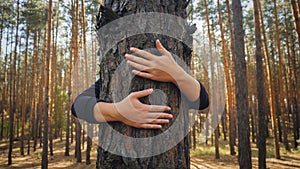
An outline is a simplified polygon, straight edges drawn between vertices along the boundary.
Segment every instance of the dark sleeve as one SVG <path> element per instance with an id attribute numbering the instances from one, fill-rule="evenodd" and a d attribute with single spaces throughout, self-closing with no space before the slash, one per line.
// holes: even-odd
<path id="1" fill-rule="evenodd" d="M 207 92 L 204 86 L 199 82 L 201 88 L 199 97 L 196 101 L 192 102 L 190 102 L 190 108 L 199 110 L 203 110 L 209 107 L 209 97 Z"/>
<path id="2" fill-rule="evenodd" d="M 82 119 L 90 123 L 98 123 L 94 117 L 93 111 L 94 109 L 95 104 L 98 102 L 100 86 L 100 80 L 98 80 L 98 81 L 80 94 L 78 95 L 73 103 L 71 108 L 72 114 L 76 117 L 80 119 Z"/>

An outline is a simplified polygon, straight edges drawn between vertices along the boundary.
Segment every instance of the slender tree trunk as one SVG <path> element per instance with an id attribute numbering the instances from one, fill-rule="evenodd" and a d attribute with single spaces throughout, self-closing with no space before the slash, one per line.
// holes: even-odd
<path id="1" fill-rule="evenodd" d="M 5 59 L 3 75 L 4 83 L 4 87 L 3 87 L 1 107 L 2 107 L 1 114 L 1 127 L 0 140 L 2 140 L 4 136 L 4 113 L 7 109 L 9 98 L 7 101 L 7 97 L 9 96 L 7 91 L 9 87 L 8 86 L 8 81 L 7 77 L 8 71 L 8 65 L 7 67 L 8 61 L 8 56 L 7 49 L 8 51 L 9 31 L 9 26 L 7 29 L 6 35 L 7 33 L 6 42 L 6 46 Z"/>
<path id="2" fill-rule="evenodd" d="M 277 132 L 278 132 L 276 117 L 275 96 L 273 78 L 273 72 L 271 69 L 270 59 L 269 48 L 267 43 L 267 39 L 265 27 L 264 22 L 264 16 L 262 12 L 261 3 L 262 2 L 258 1 L 258 4 L 261 22 L 261 26 L 264 39 L 264 44 L 265 54 L 265 58 L 267 70 L 267 79 L 269 83 L 268 89 L 269 91 L 270 109 L 272 119 L 272 123 L 274 138 L 275 157 L 278 158 L 280 157 L 279 148 L 279 143 L 278 136 Z"/>
<path id="3" fill-rule="evenodd" d="M 28 49 L 28 42 L 30 29 L 28 24 L 27 26 L 26 31 L 26 44 L 25 51 L 24 68 L 24 72 L 22 80 L 22 85 L 23 87 L 21 96 L 22 98 L 22 104 L 21 102 L 22 107 L 21 112 L 22 112 L 22 116 L 21 123 L 22 123 L 21 128 L 21 135 L 20 150 L 20 154 L 23 155 L 24 155 L 24 141 L 25 133 L 24 129 L 25 125 L 26 105 L 26 97 L 25 97 L 27 94 L 27 67 Z"/>
<path id="4" fill-rule="evenodd" d="M 299 0 L 298 1 L 298 6 L 297 8 L 296 1 L 297 0 L 291 0 L 292 9 L 295 22 L 295 27 L 298 37 L 298 43 L 300 43 L 300 24 L 299 11 L 297 10 L 300 10 L 300 4 Z"/>
<path id="5" fill-rule="evenodd" d="M 260 169 L 265 169 L 266 167 L 266 149 L 267 117 L 267 100 L 265 92 L 265 84 L 263 69 L 263 54 L 262 49 L 261 30 L 259 16 L 258 0 L 253 0 L 254 8 L 255 31 L 256 52 L 256 72 L 257 84 L 258 108 L 258 137 L 257 142 L 259 154 L 258 157 L 259 164 L 258 164 Z"/>
<path id="6" fill-rule="evenodd" d="M 282 126 L 284 138 L 283 142 L 285 146 L 286 150 L 290 151 L 290 148 L 288 143 L 288 139 L 286 125 L 286 116 L 284 102 L 285 97 L 284 93 L 283 78 L 283 63 L 281 53 L 281 44 L 279 26 L 278 16 L 277 9 L 277 4 L 276 0 L 273 0 L 274 4 L 274 12 L 276 24 L 276 35 L 277 49 L 277 53 L 279 60 L 279 80 L 280 98 L 280 109 L 282 121 Z"/>
<path id="7" fill-rule="evenodd" d="M 212 104 L 217 101 L 216 98 L 215 92 L 213 91 L 218 90 L 215 88 L 216 84 L 215 75 L 215 71 L 214 67 L 215 61 L 212 53 L 213 51 L 212 47 L 213 39 L 211 33 L 210 27 L 209 16 L 208 5 L 206 0 L 204 0 L 204 4 L 206 13 L 206 19 L 209 42 L 209 50 L 211 75 L 211 83 L 212 99 L 211 104 Z M 221 158 L 219 156 L 219 150 L 218 139 L 219 135 L 218 131 L 218 127 L 217 127 L 214 132 L 215 148 L 215 158 L 217 159 Z M 215 123 L 218 117 L 217 116 L 217 112 L 215 112 L 219 110 L 215 109 L 212 109 L 209 111 L 215 111 L 213 112 L 211 113 L 213 114 L 212 121 Z"/>
<path id="8" fill-rule="evenodd" d="M 36 84 L 38 81 L 37 68 L 38 70 L 38 51 L 37 53 L 38 47 L 38 42 L 39 44 L 38 36 L 39 36 L 37 32 L 35 32 L 34 35 L 34 47 L 33 60 L 32 81 L 31 96 L 33 97 L 32 106 L 32 117 L 31 121 L 32 125 L 32 137 L 34 141 L 33 146 L 33 151 L 36 151 L 37 135 L 37 126 L 36 122 L 37 110 L 37 104 L 36 104 L 38 100 L 37 99 L 37 95 L 34 93 L 38 93 L 38 88 L 36 88 Z"/>
<path id="9" fill-rule="evenodd" d="M 299 138 L 299 120 L 298 116 L 299 110 L 298 104 L 297 102 L 299 97 L 298 96 L 297 92 L 299 93 L 297 90 L 298 85 L 299 87 L 297 72 L 296 62 L 297 62 L 295 55 L 296 55 L 295 46 L 294 36 L 292 34 L 291 37 L 291 45 L 292 49 L 291 52 L 292 76 L 292 91 L 293 99 L 292 103 L 293 109 L 293 121 L 294 127 L 293 125 L 294 131 L 294 148 L 297 148 L 298 146 L 297 138 L 298 140 Z"/>
<path id="10" fill-rule="evenodd" d="M 41 164 L 42 169 L 47 169 L 48 167 L 48 124 L 49 101 L 49 86 L 50 72 L 49 68 L 50 68 L 51 46 L 51 38 L 52 14 L 52 0 L 49 0 L 48 15 L 48 20 L 47 39 L 47 47 L 46 66 L 46 76 L 45 89 L 45 93 L 44 114 L 44 118 L 43 116 L 44 122 L 43 141 L 42 161 Z"/>
<path id="11" fill-rule="evenodd" d="M 232 97 L 232 102 L 231 106 L 232 110 L 229 112 L 229 135 L 230 149 L 230 153 L 231 155 L 235 155 L 236 153 L 234 147 L 237 144 L 235 143 L 236 137 L 236 130 L 235 125 L 236 127 L 236 123 L 235 118 L 236 120 L 235 111 L 237 109 L 233 108 L 235 107 L 235 91 L 234 87 L 235 83 L 235 64 L 234 66 L 236 56 L 235 55 L 235 49 L 234 44 L 235 44 L 233 28 L 231 18 L 231 9 L 229 4 L 229 0 L 226 0 L 226 8 L 228 12 L 228 25 L 230 32 L 230 36 L 231 42 L 230 46 L 232 58 L 231 61 L 232 59 L 230 66 L 231 64 L 231 78 L 232 82 L 230 88 L 231 88 L 231 92 L 230 94 Z"/>
<path id="12" fill-rule="evenodd" d="M 20 17 L 19 9 L 20 1 L 18 0 L 17 3 L 17 18 L 15 42 L 14 54 L 13 63 L 12 61 L 12 57 L 10 57 L 11 70 L 10 77 L 11 86 L 10 87 L 10 95 L 11 93 L 10 100 L 10 112 L 9 117 L 10 119 L 9 124 L 10 128 L 9 144 L 8 161 L 8 165 L 11 165 L 12 163 L 12 150 L 14 135 L 14 120 L 15 102 L 14 104 L 15 98 L 15 93 L 16 95 L 15 89 L 16 91 L 15 82 L 16 67 L 17 53 L 17 49 L 18 43 L 19 37 L 18 39 L 19 27 L 19 15 Z"/>
<path id="13" fill-rule="evenodd" d="M 222 12 L 221 14 L 220 0 L 217 1 L 218 7 L 219 23 L 220 27 L 222 43 L 222 50 L 223 60 L 225 76 L 226 86 L 226 107 L 227 111 L 225 112 L 231 112 L 232 110 L 231 106 L 232 104 L 231 92 L 230 83 L 230 76 L 228 67 L 227 52 L 227 45 L 224 36 L 223 25 Z M 226 133 L 224 133 L 224 138 L 226 141 Z M 225 131 L 224 127 L 223 130 Z"/>
<path id="14" fill-rule="evenodd" d="M 72 80 L 73 62 L 73 57 L 74 51 L 75 45 L 74 47 L 75 35 L 75 27 L 74 23 L 75 17 L 75 8 L 74 1 L 72 0 L 71 9 L 72 27 L 72 35 L 71 40 L 70 55 L 69 62 L 68 81 L 68 94 L 67 113 L 67 117 L 66 122 L 67 120 L 66 127 L 66 137 L 65 152 L 65 156 L 69 156 L 70 136 L 71 134 L 71 144 L 73 139 L 72 128 L 72 123 L 70 115 L 71 114 L 71 110 L 72 100 L 71 101 L 72 95 Z M 70 130 L 71 128 L 71 132 Z"/>
<path id="15" fill-rule="evenodd" d="M 235 64 L 236 86 L 236 97 L 238 116 L 238 152 L 239 166 L 244 169 L 248 168 L 252 168 L 251 156 L 250 139 L 249 116 L 248 111 L 247 90 L 247 81 L 243 80 L 246 76 L 245 48 L 244 38 L 243 21 L 242 9 L 240 0 L 232 0 L 233 18 L 234 25 L 235 45 L 235 50 L 236 60 Z"/>

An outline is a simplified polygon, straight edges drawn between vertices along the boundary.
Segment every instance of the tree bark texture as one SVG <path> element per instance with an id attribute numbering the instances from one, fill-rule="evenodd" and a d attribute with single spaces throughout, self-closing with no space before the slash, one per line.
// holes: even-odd
<path id="1" fill-rule="evenodd" d="M 256 53 L 256 72 L 257 84 L 258 106 L 258 134 L 257 143 L 259 151 L 259 168 L 263 169 L 266 168 L 266 143 L 267 123 L 267 100 L 265 90 L 265 83 L 264 76 L 263 69 L 263 64 L 262 60 L 263 58 L 262 47 L 261 30 L 259 16 L 259 12 L 258 3 L 260 3 L 256 0 L 253 0 L 254 5 L 254 9 L 255 31 Z"/>
<path id="2" fill-rule="evenodd" d="M 119 42 L 114 48 L 110 50 L 104 55 L 100 56 L 102 59 L 100 65 L 100 75 L 101 85 L 99 99 L 103 100 L 107 102 L 112 102 L 112 93 L 116 92 L 114 88 L 111 89 L 110 86 L 115 86 L 122 89 L 124 82 L 121 81 L 121 75 L 116 77 L 114 82 L 111 80 L 114 72 L 124 59 L 125 53 L 129 52 L 129 47 L 135 47 L 143 49 L 155 48 L 155 40 L 159 39 L 164 46 L 172 53 L 177 55 L 181 59 L 189 66 L 191 59 L 191 49 L 178 40 L 165 36 L 152 33 L 142 34 L 129 37 Z M 173 124 L 175 120 L 183 120 L 178 127 L 178 133 L 174 133 L 174 137 L 182 135 L 184 131 L 188 130 L 189 126 L 184 125 L 184 121 L 189 118 L 187 106 L 180 104 L 181 99 L 179 91 L 174 84 L 157 82 L 135 76 L 131 81 L 130 92 L 137 91 L 149 88 L 158 89 L 164 92 L 168 100 L 161 100 L 161 97 L 154 98 L 152 104 L 162 104 L 171 106 L 174 118 L 170 120 L 170 124 L 166 125 L 160 130 L 147 130 L 134 128 L 118 122 L 113 122 L 109 123 L 110 127 L 122 134 L 126 135 L 133 138 L 146 138 L 158 135 L 165 131 Z M 190 168 L 189 145 L 188 136 L 186 136 L 178 144 L 169 150 L 160 154 L 154 156 L 141 158 L 133 158 L 112 154 L 100 146 L 98 148 L 97 162 L 96 167 L 103 169 L 114 168 L 118 169 L 129 168 L 135 169 L 138 168 L 142 169 L 149 168 Z M 105 7 L 110 8 L 118 17 L 130 14 L 144 12 L 157 12 L 166 13 L 186 18 L 186 9 L 188 2 L 181 0 L 164 0 L 156 1 L 152 0 L 146 1 L 109 0 L 108 0 L 105 0 Z M 136 153 L 132 146 L 133 143 L 128 140 L 121 140 L 108 132 L 106 125 L 99 124 L 99 140 L 106 142 L 108 147 L 118 146 L 125 143 L 126 147 L 125 153 Z M 160 140 L 159 144 L 171 144 L 173 137 Z M 141 148 L 152 146 L 152 150 L 159 149 L 159 145 L 141 145 Z M 149 97 L 140 99 L 143 103 L 149 104 Z M 186 36 L 191 39 L 190 33 L 184 34 L 182 31 L 182 36 Z M 179 113 L 183 113 L 183 118 L 176 119 Z M 130 74 L 130 70 L 123 70 L 125 74 Z M 147 23 L 146 26 L 152 26 Z M 134 25 L 138 27 L 143 25 Z M 103 42 L 103 39 L 98 40 Z"/>
<path id="3" fill-rule="evenodd" d="M 239 164 L 240 168 L 247 169 L 252 168 L 251 156 L 250 139 L 249 115 L 248 112 L 248 103 L 247 99 L 248 97 L 247 90 L 248 88 L 247 81 L 244 80 L 246 76 L 245 46 L 244 37 L 243 20 L 242 9 L 240 0 L 232 0 L 233 18 L 234 27 L 235 47 L 235 53 L 236 57 L 235 68 L 236 82 L 235 80 L 236 90 L 236 100 L 237 108 L 238 116 L 237 114 L 238 120 L 238 156 Z"/>

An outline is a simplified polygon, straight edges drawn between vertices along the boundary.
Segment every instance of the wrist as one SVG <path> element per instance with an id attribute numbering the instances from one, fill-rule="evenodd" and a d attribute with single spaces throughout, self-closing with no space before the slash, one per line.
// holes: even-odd
<path id="1" fill-rule="evenodd" d="M 118 112 L 115 106 L 115 103 L 111 103 L 99 102 L 94 106 L 94 118 L 99 122 L 104 122 L 119 121 L 120 117 Z"/>
<path id="2" fill-rule="evenodd" d="M 178 83 L 184 83 L 187 79 L 188 75 L 180 66 L 176 66 L 177 68 L 172 72 L 171 77 L 172 75 L 172 80 L 171 82 L 177 86 L 178 86 Z"/>

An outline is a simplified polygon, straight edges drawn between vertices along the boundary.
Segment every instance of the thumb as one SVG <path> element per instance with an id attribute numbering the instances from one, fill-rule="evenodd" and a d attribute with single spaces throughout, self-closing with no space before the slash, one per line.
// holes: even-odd
<path id="1" fill-rule="evenodd" d="M 153 91 L 152 87 L 151 89 L 148 89 L 140 91 L 134 92 L 133 95 L 134 97 L 139 98 L 144 97 L 150 95 Z"/>
<path id="2" fill-rule="evenodd" d="M 156 46 L 159 51 L 162 55 L 168 55 L 169 53 L 169 51 L 164 48 L 164 47 L 158 39 L 156 41 Z"/>

